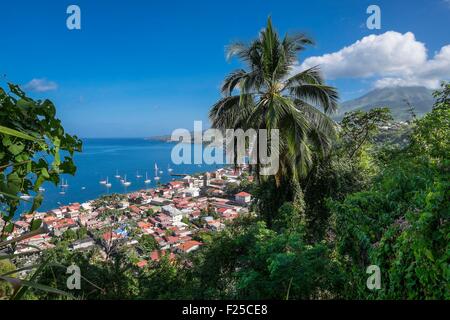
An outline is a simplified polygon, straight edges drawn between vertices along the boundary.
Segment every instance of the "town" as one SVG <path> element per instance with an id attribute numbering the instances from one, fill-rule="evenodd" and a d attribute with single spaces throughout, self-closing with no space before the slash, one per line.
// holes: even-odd
<path id="1" fill-rule="evenodd" d="M 179 180 L 174 180 L 164 184 L 159 184 L 156 188 L 138 191 L 127 194 L 113 194 L 83 203 L 73 203 L 45 212 L 37 212 L 22 215 L 18 221 L 14 222 L 14 229 L 7 240 L 29 233 L 32 222 L 40 218 L 45 232 L 27 238 L 19 242 L 11 253 L 25 257 L 25 265 L 35 261 L 43 251 L 53 248 L 60 238 L 70 238 L 71 233 L 79 236 L 69 244 L 69 251 L 88 250 L 96 247 L 105 260 L 119 247 L 135 247 L 138 253 L 137 266 L 144 267 L 151 261 L 159 261 L 164 255 L 173 260 L 177 255 L 187 254 L 198 249 L 204 244 L 202 236 L 224 229 L 227 223 L 240 216 L 249 213 L 249 206 L 252 200 L 251 194 L 244 191 L 253 182 L 253 177 L 248 174 L 248 167 L 242 165 L 239 169 L 231 168 L 222 168 L 215 171 L 193 176 L 183 174 Z M 149 246 L 151 251 L 142 249 L 143 242 L 148 250 Z M 5 223 L 0 220 L 0 227 Z"/>

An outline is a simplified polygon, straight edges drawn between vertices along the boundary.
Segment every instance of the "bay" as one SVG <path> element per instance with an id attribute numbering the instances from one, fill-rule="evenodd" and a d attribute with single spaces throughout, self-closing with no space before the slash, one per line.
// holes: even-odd
<path id="1" fill-rule="evenodd" d="M 176 143 L 146 140 L 142 138 L 127 138 L 107 139 L 83 139 L 83 152 L 74 154 L 74 159 L 77 169 L 75 176 L 67 175 L 61 176 L 68 185 L 64 194 L 61 194 L 62 188 L 49 183 L 44 184 L 44 201 L 37 211 L 46 211 L 75 202 L 83 202 L 94 199 L 106 194 L 119 193 L 125 193 L 148 188 L 153 188 L 158 184 L 155 180 L 155 162 L 162 173 L 157 172 L 161 183 L 166 183 L 177 178 L 170 175 L 168 168 L 173 169 L 172 174 L 193 174 L 217 169 L 224 165 L 206 165 L 186 164 L 174 165 L 171 160 L 171 152 Z M 126 188 L 115 176 L 117 171 L 121 177 L 126 176 L 131 185 Z M 30 204 L 24 203 L 17 214 L 25 212 L 29 209 Z M 107 188 L 99 182 L 108 178 L 112 188 Z M 151 182 L 148 186 L 144 183 L 146 172 Z M 137 174 L 143 176 L 138 179 Z"/>

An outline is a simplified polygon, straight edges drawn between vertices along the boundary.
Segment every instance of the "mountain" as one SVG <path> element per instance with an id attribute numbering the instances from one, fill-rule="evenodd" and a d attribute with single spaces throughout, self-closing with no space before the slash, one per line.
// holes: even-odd
<path id="1" fill-rule="evenodd" d="M 406 99 L 414 108 L 417 116 L 421 116 L 432 109 L 434 101 L 432 94 L 433 91 L 424 87 L 416 86 L 412 87 L 393 87 L 377 89 L 373 90 L 358 98 L 344 102 L 340 106 L 338 113 L 334 118 L 337 120 L 341 120 L 345 113 L 350 111 L 359 110 L 367 111 L 376 107 L 389 107 L 393 115 L 396 120 L 406 120 L 410 118 L 410 116 L 407 110 L 408 107 L 405 101 Z"/>

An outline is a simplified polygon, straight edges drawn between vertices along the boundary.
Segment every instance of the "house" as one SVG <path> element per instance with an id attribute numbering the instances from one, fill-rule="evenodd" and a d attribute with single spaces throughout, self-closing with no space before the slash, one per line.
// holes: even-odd
<path id="1" fill-rule="evenodd" d="M 73 203 L 68 206 L 68 210 L 71 212 L 78 212 L 80 210 L 81 206 L 79 203 Z"/>
<path id="2" fill-rule="evenodd" d="M 209 186 L 218 189 L 224 189 L 227 183 L 225 180 L 219 179 L 214 179 L 210 181 Z"/>
<path id="3" fill-rule="evenodd" d="M 49 213 L 53 215 L 57 218 L 59 218 L 57 219 L 63 218 L 63 213 L 61 209 L 54 209 L 49 212 Z"/>
<path id="4" fill-rule="evenodd" d="M 159 206 L 163 206 L 169 203 L 170 203 L 170 201 L 164 198 L 158 197 L 154 197 L 153 199 L 152 197 L 151 204 L 154 205 Z"/>
<path id="5" fill-rule="evenodd" d="M 249 204 L 251 201 L 251 194 L 243 191 L 238 193 L 235 196 L 235 201 L 238 203 L 245 205 Z"/>
<path id="6" fill-rule="evenodd" d="M 116 241 L 120 239 L 123 239 L 123 236 L 120 234 L 113 232 L 106 232 L 102 235 L 102 239 L 104 244 L 108 244 L 112 242 Z"/>
<path id="7" fill-rule="evenodd" d="M 127 201 L 122 201 L 119 203 L 119 207 L 124 209 L 129 207 L 129 202 Z"/>
<path id="8" fill-rule="evenodd" d="M 129 208 L 132 213 L 136 214 L 140 214 L 141 212 L 141 211 L 138 207 L 134 205 L 130 205 Z"/>
<path id="9" fill-rule="evenodd" d="M 183 187 L 184 183 L 185 182 L 179 181 L 172 181 L 168 183 L 168 188 L 173 190 L 174 189 L 179 189 Z"/>
<path id="10" fill-rule="evenodd" d="M 70 250 L 77 250 L 89 248 L 95 245 L 95 243 L 93 239 L 89 237 L 84 239 L 83 239 L 72 242 L 69 247 Z"/>
<path id="11" fill-rule="evenodd" d="M 17 228 L 22 229 L 28 230 L 26 229 L 28 229 L 30 225 L 29 223 L 25 221 L 20 220 L 15 222 L 14 223 L 14 224 Z"/>
<path id="12" fill-rule="evenodd" d="M 189 240 L 191 241 L 186 241 L 186 242 L 181 244 L 177 247 L 177 251 L 181 253 L 189 253 L 193 251 L 198 249 L 202 243 L 194 240 Z"/>
<path id="13" fill-rule="evenodd" d="M 174 207 L 170 205 L 167 205 L 162 207 L 162 211 L 167 214 L 171 217 L 172 222 L 179 222 L 181 221 L 183 216 L 181 211 Z"/>
<path id="14" fill-rule="evenodd" d="M 155 262 L 159 261 L 162 257 L 166 256 L 167 254 L 165 250 L 154 250 L 150 255 L 150 259 Z M 171 261 L 175 259 L 175 256 L 173 252 L 168 253 L 169 259 Z"/>
<path id="15" fill-rule="evenodd" d="M 185 189 L 183 192 L 186 197 L 190 197 L 194 198 L 198 197 L 200 193 L 200 189 L 198 188 L 187 188 L 189 189 Z"/>
<path id="16" fill-rule="evenodd" d="M 90 202 L 86 202 L 81 204 L 81 208 L 86 211 L 91 211 L 92 209 L 91 203 Z"/>
<path id="17" fill-rule="evenodd" d="M 226 212 L 221 215 L 223 219 L 227 221 L 232 220 L 239 216 L 239 214 L 237 212 L 233 211 L 229 212 Z"/>
<path id="18" fill-rule="evenodd" d="M 73 219 L 69 218 L 64 218 L 58 220 L 53 223 L 53 231 L 55 236 L 59 236 L 69 229 L 78 229 L 79 227 L 78 225 Z"/>
<path id="19" fill-rule="evenodd" d="M 223 230 L 225 226 L 220 221 L 216 220 L 210 220 L 212 221 L 207 221 L 208 227 L 209 228 L 214 231 L 218 231 Z"/>

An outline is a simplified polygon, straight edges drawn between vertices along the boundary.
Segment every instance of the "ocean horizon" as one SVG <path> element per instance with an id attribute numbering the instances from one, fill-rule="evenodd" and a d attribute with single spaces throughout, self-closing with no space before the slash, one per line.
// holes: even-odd
<path id="1" fill-rule="evenodd" d="M 36 210 L 41 212 L 46 211 L 65 205 L 76 202 L 80 203 L 95 199 L 104 195 L 116 193 L 127 193 L 148 188 L 155 188 L 158 181 L 155 181 L 155 163 L 158 168 L 157 174 L 160 178 L 159 183 L 166 183 L 177 178 L 169 174 L 169 166 L 173 174 L 195 174 L 223 167 L 223 165 L 189 164 L 174 165 L 171 160 L 171 153 L 173 146 L 177 143 L 151 140 L 147 138 L 83 138 L 83 152 L 74 154 L 74 160 L 77 170 L 75 175 L 62 175 L 61 177 L 68 186 L 66 189 L 47 182 L 42 187 L 46 190 L 43 191 L 44 199 L 42 205 Z M 21 206 L 16 217 L 30 210 L 31 204 L 25 202 Z M 114 176 L 118 173 L 122 178 L 126 177 L 131 186 L 126 187 Z M 112 186 L 108 189 L 101 181 L 107 179 Z M 146 176 L 152 181 L 145 185 Z"/>

